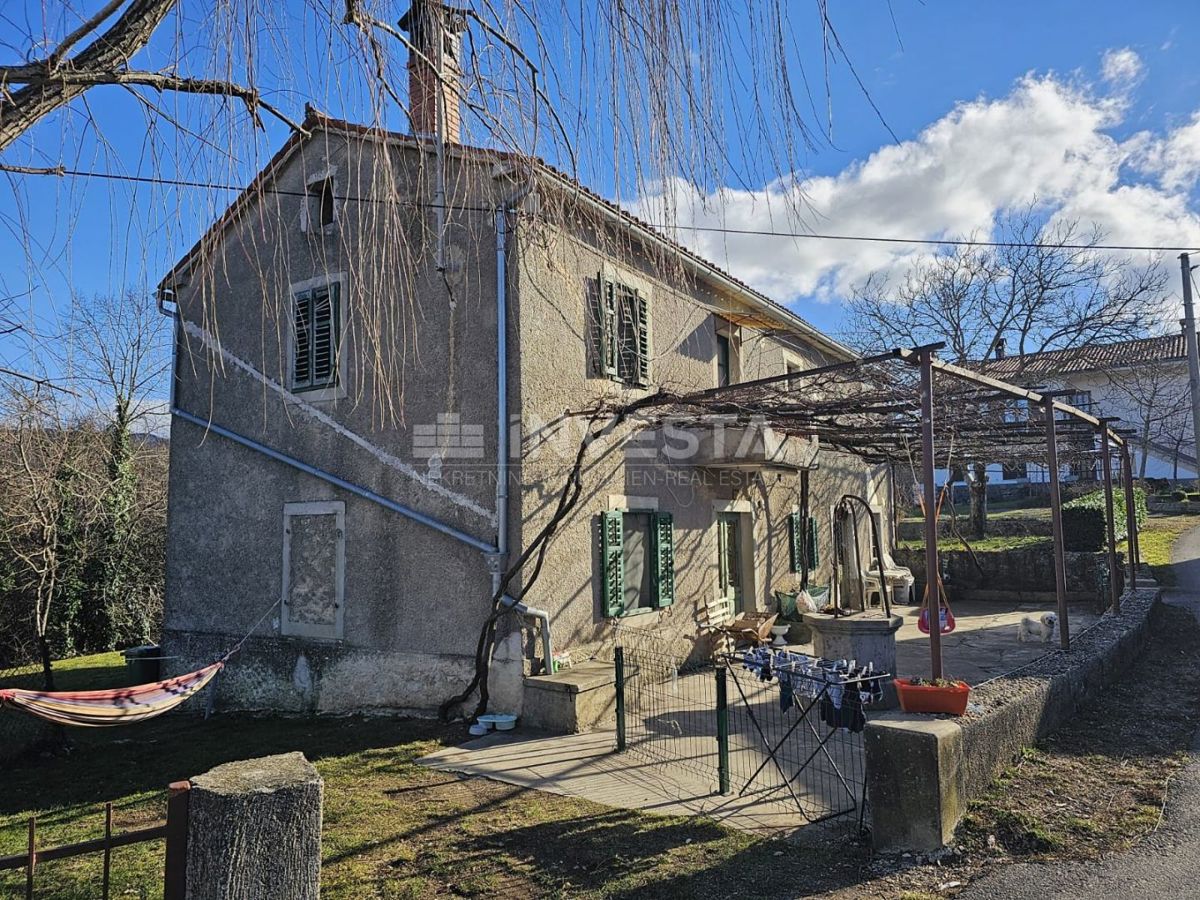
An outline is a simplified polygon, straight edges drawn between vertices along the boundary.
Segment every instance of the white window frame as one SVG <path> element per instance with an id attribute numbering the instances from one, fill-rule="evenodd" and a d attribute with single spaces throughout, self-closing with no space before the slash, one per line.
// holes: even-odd
<path id="1" fill-rule="evenodd" d="M 282 635 L 320 640 L 336 641 L 343 639 L 344 629 L 345 571 L 345 506 L 343 501 L 285 502 L 283 510 L 283 558 L 281 602 L 280 631 Z M 335 613 L 333 626 L 316 626 L 309 623 L 293 622 L 289 617 L 291 518 L 298 516 L 310 516 L 315 515 L 335 515 L 338 536 L 335 552 Z"/>
<path id="2" fill-rule="evenodd" d="M 343 352 L 348 345 L 346 325 L 348 316 L 346 310 L 349 301 L 348 278 L 344 271 L 315 277 L 288 284 L 287 319 L 284 345 L 285 359 L 285 385 L 290 394 L 307 402 L 317 402 L 341 399 L 347 397 L 346 381 L 347 355 Z M 337 348 L 336 383 L 327 387 L 296 392 L 293 388 L 295 359 L 294 346 L 295 312 L 293 306 L 296 294 L 315 288 L 328 286 L 335 283 L 339 284 L 339 301 L 337 305 L 339 344 Z"/>

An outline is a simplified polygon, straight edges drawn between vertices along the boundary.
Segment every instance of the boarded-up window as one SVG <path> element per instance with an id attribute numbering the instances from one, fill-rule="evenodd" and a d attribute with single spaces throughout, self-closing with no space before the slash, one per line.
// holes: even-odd
<path id="1" fill-rule="evenodd" d="M 283 581 L 281 630 L 283 634 L 330 640 L 341 639 L 343 630 L 345 535 L 344 528 L 344 504 L 337 501 L 325 502 L 289 503 L 284 507 Z"/>

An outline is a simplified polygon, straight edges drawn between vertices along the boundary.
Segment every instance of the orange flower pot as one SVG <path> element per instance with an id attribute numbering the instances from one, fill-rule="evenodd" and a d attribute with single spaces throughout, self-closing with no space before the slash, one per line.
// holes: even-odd
<path id="1" fill-rule="evenodd" d="M 922 685 L 914 684 L 908 679 L 898 678 L 893 680 L 902 710 L 906 712 L 927 713 L 938 713 L 961 715 L 965 712 L 971 687 L 964 682 L 958 681 L 949 686 Z"/>

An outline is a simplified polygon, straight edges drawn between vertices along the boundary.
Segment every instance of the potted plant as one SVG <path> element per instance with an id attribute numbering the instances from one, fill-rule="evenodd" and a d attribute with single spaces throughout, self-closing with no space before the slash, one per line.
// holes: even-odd
<path id="1" fill-rule="evenodd" d="M 965 711 L 971 687 L 965 682 L 940 678 L 932 680 L 920 678 L 895 678 L 894 682 L 902 710 L 906 712 L 931 713 L 944 713 L 954 715 L 962 715 Z"/>

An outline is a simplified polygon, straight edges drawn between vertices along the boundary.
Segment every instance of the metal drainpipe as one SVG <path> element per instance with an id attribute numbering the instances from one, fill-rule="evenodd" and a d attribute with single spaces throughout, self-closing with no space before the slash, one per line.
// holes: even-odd
<path id="1" fill-rule="evenodd" d="M 507 397 L 507 281 L 508 215 L 515 211 L 515 206 L 531 192 L 532 186 L 526 185 L 495 208 L 496 245 L 497 359 L 497 417 L 498 439 L 496 463 L 496 480 L 497 554 L 499 562 L 492 574 L 493 594 L 500 589 L 502 574 L 500 567 L 507 564 L 509 523 L 508 458 L 510 436 Z M 500 599 L 503 605 L 540 621 L 541 632 L 546 673 L 553 673 L 553 649 L 549 615 L 546 611 L 530 607 L 506 595 Z"/>

